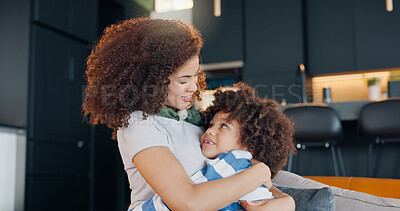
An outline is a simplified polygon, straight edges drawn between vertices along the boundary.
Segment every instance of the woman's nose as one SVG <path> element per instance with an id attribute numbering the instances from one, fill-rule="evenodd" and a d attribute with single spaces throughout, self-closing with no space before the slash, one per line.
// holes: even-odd
<path id="1" fill-rule="evenodd" d="M 197 85 L 194 81 L 193 83 L 190 83 L 187 89 L 187 91 L 192 92 L 198 91 L 197 90 Z"/>

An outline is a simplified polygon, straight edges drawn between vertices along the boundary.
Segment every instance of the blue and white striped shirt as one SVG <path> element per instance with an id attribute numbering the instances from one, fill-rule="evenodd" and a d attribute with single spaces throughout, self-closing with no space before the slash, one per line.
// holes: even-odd
<path id="1" fill-rule="evenodd" d="M 234 151 L 222 153 L 215 159 L 208 161 L 206 167 L 200 170 L 190 177 L 197 184 L 209 181 L 228 177 L 236 174 L 250 167 L 251 165 L 250 161 L 252 157 L 251 153 L 247 151 L 237 150 L 232 150 Z M 135 211 L 168 211 L 170 210 L 160 197 L 157 194 L 132 210 Z M 254 191 L 240 198 L 239 200 L 257 201 L 267 199 L 273 199 L 272 193 L 264 186 L 261 186 Z M 235 202 L 220 210 L 224 211 L 231 210 L 243 210 L 245 209 L 236 202 Z"/>

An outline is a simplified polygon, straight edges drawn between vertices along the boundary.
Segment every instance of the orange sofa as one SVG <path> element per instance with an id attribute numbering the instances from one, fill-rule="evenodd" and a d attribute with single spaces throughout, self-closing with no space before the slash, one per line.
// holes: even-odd
<path id="1" fill-rule="evenodd" d="M 362 192 L 381 197 L 393 198 L 400 199 L 400 179 L 388 179 L 376 178 L 354 177 L 346 177 L 324 176 L 303 176 L 306 178 L 331 186 L 355 191 Z"/>

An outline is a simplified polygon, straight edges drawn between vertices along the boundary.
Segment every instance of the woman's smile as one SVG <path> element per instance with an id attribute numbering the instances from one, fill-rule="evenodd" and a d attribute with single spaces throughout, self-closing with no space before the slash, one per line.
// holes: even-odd
<path id="1" fill-rule="evenodd" d="M 191 102 L 193 95 L 189 95 L 191 96 L 184 96 L 183 99 L 185 102 Z"/>

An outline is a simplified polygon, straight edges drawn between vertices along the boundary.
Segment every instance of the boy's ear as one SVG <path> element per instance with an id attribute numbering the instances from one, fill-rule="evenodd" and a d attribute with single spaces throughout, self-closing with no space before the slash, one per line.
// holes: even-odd
<path id="1" fill-rule="evenodd" d="M 256 152 L 256 149 L 254 148 L 251 150 L 247 150 L 254 156 Z"/>
<path id="2" fill-rule="evenodd" d="M 254 148 L 251 152 L 252 155 L 254 156 L 256 152 L 256 150 Z"/>

